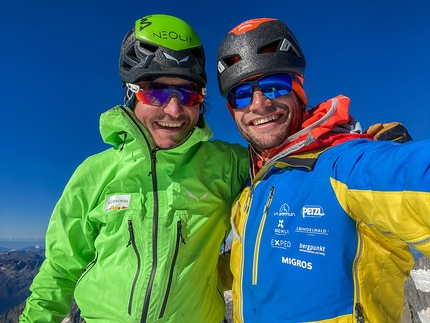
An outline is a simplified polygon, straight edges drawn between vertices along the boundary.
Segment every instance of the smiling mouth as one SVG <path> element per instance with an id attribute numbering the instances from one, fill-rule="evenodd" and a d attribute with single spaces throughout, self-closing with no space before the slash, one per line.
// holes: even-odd
<path id="1" fill-rule="evenodd" d="M 182 123 L 170 123 L 157 121 L 157 124 L 163 127 L 176 128 L 178 128 L 182 126 Z"/>
<path id="2" fill-rule="evenodd" d="M 264 118 L 252 121 L 252 123 L 255 127 L 256 126 L 273 121 L 274 121 L 280 118 L 280 115 L 274 115 Z"/>

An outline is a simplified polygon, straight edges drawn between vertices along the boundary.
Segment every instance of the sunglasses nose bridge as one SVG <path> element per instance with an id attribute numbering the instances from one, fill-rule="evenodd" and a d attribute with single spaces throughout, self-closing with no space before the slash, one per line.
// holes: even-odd
<path id="1" fill-rule="evenodd" d="M 250 105 L 250 109 L 253 110 L 257 110 L 261 108 L 265 108 L 271 105 L 272 103 L 271 99 L 258 87 L 254 87 L 253 90 Z"/>
<path id="2" fill-rule="evenodd" d="M 161 106 L 164 112 L 165 113 L 175 118 L 176 118 L 180 117 L 178 116 L 183 113 L 183 108 L 181 102 L 180 96 L 176 93 L 171 93 L 170 95 L 163 106 Z"/>

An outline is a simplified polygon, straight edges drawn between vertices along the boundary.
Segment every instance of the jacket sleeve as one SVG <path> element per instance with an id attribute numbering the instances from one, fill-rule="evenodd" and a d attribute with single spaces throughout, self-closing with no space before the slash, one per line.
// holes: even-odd
<path id="1" fill-rule="evenodd" d="M 331 182 L 340 203 L 346 212 L 357 221 L 362 221 L 368 225 L 373 226 L 380 232 L 386 235 L 394 236 L 423 253 L 426 257 L 430 257 L 430 140 L 412 141 L 402 144 L 361 140 L 338 146 L 336 154 L 342 152 L 335 160 Z"/>
<path id="2" fill-rule="evenodd" d="M 228 214 L 226 214 L 226 221 L 228 224 L 229 230 L 231 229 L 230 220 L 231 205 L 233 202 L 239 195 L 249 179 L 249 166 L 247 149 L 235 143 L 232 150 L 232 168 L 233 176 L 230 177 L 233 179 L 231 186 L 232 194 L 229 204 Z M 230 290 L 232 289 L 233 275 L 230 268 L 230 257 L 231 255 L 230 250 L 226 250 L 219 255 L 218 264 L 218 271 L 223 287 L 224 291 Z"/>
<path id="3" fill-rule="evenodd" d="M 81 187 L 85 187 L 81 180 L 80 172 L 75 172 L 65 189 L 52 214 L 46 235 L 46 258 L 30 287 L 31 294 L 27 300 L 25 308 L 20 317 L 20 322 L 61 322 L 69 312 L 74 289 L 77 282 L 82 272 L 87 265 L 95 256 L 93 241 L 96 234 L 93 224 L 86 220 L 87 211 L 90 205 L 89 198 L 85 196 Z"/>

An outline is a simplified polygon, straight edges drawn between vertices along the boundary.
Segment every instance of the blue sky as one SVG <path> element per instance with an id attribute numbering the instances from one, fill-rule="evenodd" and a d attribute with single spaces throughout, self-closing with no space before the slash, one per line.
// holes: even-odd
<path id="1" fill-rule="evenodd" d="M 429 138 L 430 120 L 430 1 L 365 0 L 357 1 L 282 0 L 266 1 L 245 0 L 227 1 L 206 1 L 198 0 L 178 1 L 162 0 L 152 1 L 46 0 L 42 1 L 16 0 L 3 5 L 0 14 L 0 93 L 2 120 L 0 142 L 0 241 L 10 238 L 43 238 L 53 208 L 74 169 L 88 156 L 107 148 L 98 133 L 98 121 L 101 113 L 122 102 L 122 90 L 117 67 L 120 44 L 124 35 L 141 16 L 156 13 L 172 14 L 184 19 L 197 30 L 205 47 L 207 58 L 208 87 L 210 111 L 207 119 L 213 130 L 216 138 L 244 144 L 218 92 L 216 77 L 216 59 L 217 47 L 221 40 L 233 27 L 250 18 L 271 17 L 283 20 L 298 38 L 307 60 L 306 78 L 310 85 L 310 106 L 342 93 L 351 98 L 351 114 L 359 120 L 364 128 L 376 122 L 401 121 L 416 140 Z"/>

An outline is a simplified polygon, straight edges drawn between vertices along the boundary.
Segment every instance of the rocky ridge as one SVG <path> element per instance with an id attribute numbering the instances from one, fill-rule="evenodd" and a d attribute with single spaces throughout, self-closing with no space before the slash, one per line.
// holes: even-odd
<path id="1" fill-rule="evenodd" d="M 44 258 L 44 249 L 33 249 L 25 251 L 9 251 L 0 253 L 0 323 L 18 323 L 19 316 L 25 305 L 25 300 L 29 294 L 28 288 L 37 272 Z M 411 277 L 405 282 L 405 298 L 403 319 L 401 323 L 421 323 L 430 322 L 430 259 L 423 257 L 417 260 L 414 268 L 411 273 Z M 75 304 L 72 304 L 70 315 L 64 319 L 62 323 L 83 323 L 83 321 L 79 316 L 79 310 Z M 231 292 L 225 292 L 226 304 L 226 322 L 232 323 Z"/>

